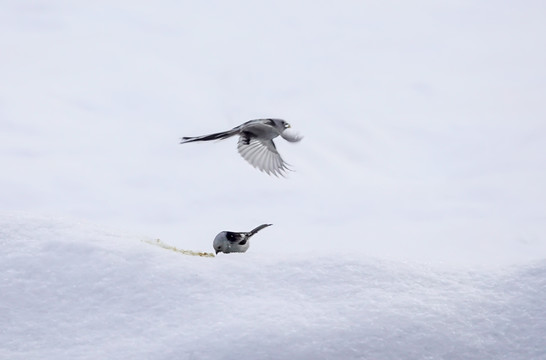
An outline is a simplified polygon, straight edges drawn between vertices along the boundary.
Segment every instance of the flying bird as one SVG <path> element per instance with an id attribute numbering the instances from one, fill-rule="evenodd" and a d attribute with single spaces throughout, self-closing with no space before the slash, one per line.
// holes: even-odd
<path id="1" fill-rule="evenodd" d="M 281 119 L 257 119 L 248 121 L 230 130 L 212 134 L 194 137 L 181 137 L 181 144 L 199 141 L 222 140 L 237 135 L 239 136 L 237 147 L 239 154 L 248 162 L 253 166 L 263 172 L 277 176 L 279 175 L 284 176 L 284 171 L 289 170 L 288 164 L 282 158 L 278 152 L 274 143 L 273 139 L 280 135 L 281 137 L 290 142 L 299 142 L 302 138 L 301 136 L 285 131 L 291 127 L 289 123 Z"/>
<path id="2" fill-rule="evenodd" d="M 246 252 L 249 247 L 249 239 L 255 234 L 259 231 L 263 229 L 272 225 L 273 224 L 263 224 L 248 232 L 239 232 L 223 231 L 218 234 L 215 238 L 213 242 L 213 246 L 217 255 L 220 252 L 226 253 L 237 252 Z"/>

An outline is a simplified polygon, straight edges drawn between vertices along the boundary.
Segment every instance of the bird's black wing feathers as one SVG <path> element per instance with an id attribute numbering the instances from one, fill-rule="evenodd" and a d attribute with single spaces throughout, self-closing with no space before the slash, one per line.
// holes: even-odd
<path id="1" fill-rule="evenodd" d="M 228 231 L 227 233 L 226 231 L 226 236 L 227 240 L 231 243 L 239 243 L 239 242 L 244 240 L 246 243 L 246 236 L 242 233 L 236 232 L 232 232 Z"/>
<path id="2" fill-rule="evenodd" d="M 249 145 L 250 141 L 252 137 L 252 134 L 247 131 L 242 131 L 240 135 L 239 143 L 240 143 L 246 146 Z"/>

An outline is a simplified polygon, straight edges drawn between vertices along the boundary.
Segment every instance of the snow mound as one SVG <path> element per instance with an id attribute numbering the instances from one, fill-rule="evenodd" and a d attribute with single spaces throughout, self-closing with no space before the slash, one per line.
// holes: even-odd
<path id="1" fill-rule="evenodd" d="M 346 256 L 269 255 L 252 252 L 207 258 L 188 256 L 145 244 L 146 238 L 118 234 L 89 225 L 62 220 L 38 219 L 15 215 L 1 215 L 0 220 L 0 295 L 0 358 L 5 359 L 390 359 L 537 359 L 546 357 L 543 339 L 546 334 L 546 262 L 500 270 L 464 271 Z"/>

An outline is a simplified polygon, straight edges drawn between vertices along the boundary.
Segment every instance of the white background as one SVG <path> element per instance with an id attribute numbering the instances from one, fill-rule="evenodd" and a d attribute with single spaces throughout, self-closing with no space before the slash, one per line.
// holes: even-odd
<path id="1" fill-rule="evenodd" d="M 546 200 L 546 131 L 544 99 L 546 82 L 546 26 L 542 20 L 544 5 L 540 2 L 381 2 L 172 2 L 109 1 L 83 5 L 60 1 L 3 1 L 1 14 L 0 159 L 3 168 L 0 184 L 1 209 L 61 216 L 71 216 L 154 236 L 179 244 L 206 248 L 220 229 L 243 230 L 264 222 L 275 223 L 274 233 L 260 244 L 260 251 L 343 251 L 435 261 L 512 262 L 545 256 Z M 249 166 L 237 155 L 235 138 L 219 143 L 178 145 L 178 138 L 227 130 L 247 120 L 262 117 L 284 117 L 306 139 L 295 145 L 278 140 L 279 151 L 295 170 L 287 180 L 268 177 Z"/>
<path id="2" fill-rule="evenodd" d="M 84 5 L 61 1 L 3 1 L 1 6 L 0 159 L 3 171 L 0 180 L 0 209 L 83 219 L 161 238 L 182 246 L 206 248 L 219 230 L 244 230 L 264 222 L 275 223 L 274 233 L 260 244 L 260 252 L 322 252 L 341 251 L 433 261 L 507 263 L 545 257 L 546 150 L 545 95 L 546 30 L 541 2 L 382 2 L 170 2 L 107 1 Z M 282 156 L 295 168 L 287 180 L 268 177 L 252 168 L 237 155 L 235 139 L 214 143 L 178 145 L 178 138 L 226 130 L 259 116 L 284 118 L 305 138 L 299 145 L 276 141 Z"/>

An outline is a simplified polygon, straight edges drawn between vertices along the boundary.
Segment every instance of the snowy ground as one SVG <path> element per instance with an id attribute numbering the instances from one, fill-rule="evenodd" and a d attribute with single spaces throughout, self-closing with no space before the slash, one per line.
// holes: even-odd
<path id="1" fill-rule="evenodd" d="M 254 252 L 205 258 L 186 256 L 146 244 L 136 237 L 118 235 L 89 225 L 16 216 L 3 216 L 0 220 L 1 251 L 0 260 L 0 322 L 0 358 L 5 359 L 399 359 L 542 359 L 546 357 L 544 338 L 546 331 L 546 261 L 497 271 L 448 271 L 437 268 L 368 258 L 344 256 L 307 257 L 303 256 L 271 256 Z"/>
<path id="2" fill-rule="evenodd" d="M 545 359 L 544 283 L 546 251 L 546 121 L 546 25 L 542 1 L 342 1 L 157 1 L 101 0 L 88 3 L 60 0 L 0 0 L 0 320 L 0 359 L 110 358 L 183 359 L 329 358 L 400 359 Z M 277 140 L 278 150 L 295 170 L 286 180 L 266 176 L 249 166 L 236 152 L 236 140 L 215 143 L 178 145 L 178 138 L 221 131 L 257 117 L 284 117 L 305 139 L 296 145 Z M 248 230 L 261 223 L 275 224 L 254 238 L 248 254 L 204 258 L 187 257 L 140 241 L 159 238 L 169 245 L 196 251 L 212 251 L 211 241 L 220 230 Z"/>

